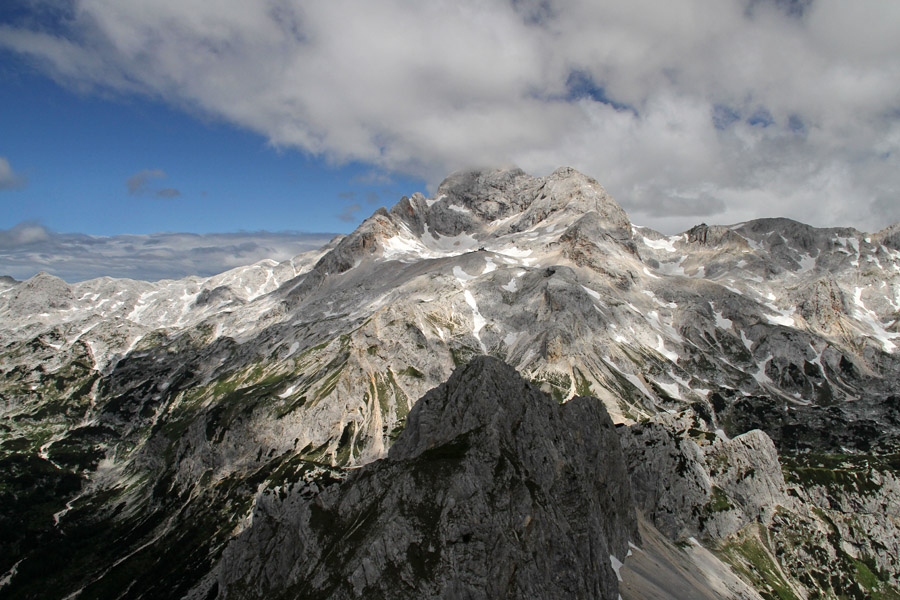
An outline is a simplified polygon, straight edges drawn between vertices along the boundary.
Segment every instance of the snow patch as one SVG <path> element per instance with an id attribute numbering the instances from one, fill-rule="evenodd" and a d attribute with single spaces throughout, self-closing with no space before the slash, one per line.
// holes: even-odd
<path id="1" fill-rule="evenodd" d="M 716 311 L 714 303 L 710 303 L 711 308 L 713 309 L 717 327 L 722 329 L 729 330 L 733 329 L 733 322 L 729 319 L 725 317 L 721 311 Z"/>
<path id="2" fill-rule="evenodd" d="M 500 289 L 506 290 L 508 292 L 514 292 L 519 289 L 518 285 L 516 283 L 516 278 L 520 276 L 510 277 L 508 282 L 504 285 L 500 285 Z"/>
<path id="3" fill-rule="evenodd" d="M 761 385 L 772 384 L 772 381 L 765 372 L 765 367 L 768 362 L 774 357 L 771 354 L 757 364 L 758 368 L 757 372 L 753 375 L 754 379 Z"/>
<path id="4" fill-rule="evenodd" d="M 808 254 L 802 254 L 799 261 L 800 269 L 800 273 L 806 273 L 812 270 L 816 265 L 816 258 Z"/>
<path id="5" fill-rule="evenodd" d="M 791 315 L 796 311 L 793 307 L 788 310 L 783 310 L 770 303 L 766 303 L 765 306 L 774 312 L 779 313 L 775 315 L 763 314 L 764 318 L 769 321 L 770 324 L 788 327 L 796 327 L 795 319 Z M 774 296 L 771 297 L 774 301 Z"/>
<path id="6" fill-rule="evenodd" d="M 625 373 L 617 366 L 607 358 L 603 357 L 604 362 L 610 367 L 618 372 L 636 388 L 640 391 L 647 397 L 652 399 L 656 396 L 648 390 L 643 381 L 633 374 Z"/>
<path id="7" fill-rule="evenodd" d="M 655 295 L 653 291 L 649 290 L 642 290 L 642 293 L 650 297 L 658 306 L 663 307 L 675 309 L 679 306 L 675 302 L 670 302 L 667 303 L 662 301 Z"/>
<path id="8" fill-rule="evenodd" d="M 513 259 L 517 262 L 524 262 L 524 260 L 532 255 L 532 250 L 518 248 L 517 246 L 511 245 L 493 251 L 497 254 L 508 258 Z"/>
<path id="9" fill-rule="evenodd" d="M 687 274 L 682 265 L 687 257 L 682 255 L 677 261 L 673 261 L 661 263 L 657 269 L 657 271 L 669 276 L 686 276 Z"/>
<path id="10" fill-rule="evenodd" d="M 23 558 L 16 562 L 4 576 L 0 580 L 0 590 L 4 587 L 9 584 L 12 579 L 16 574 L 20 563 L 25 559 Z"/>
<path id="11" fill-rule="evenodd" d="M 427 257 L 430 253 L 427 248 L 421 241 L 401 232 L 400 234 L 388 239 L 383 242 L 383 258 L 390 260 L 400 256 L 414 255 L 418 257 Z"/>
<path id="12" fill-rule="evenodd" d="M 468 275 L 462 268 L 458 266 L 453 266 L 453 272 L 454 276 L 461 282 L 466 283 L 464 282 L 470 281 L 476 278 L 476 276 Z"/>
<path id="13" fill-rule="evenodd" d="M 486 323 L 486 321 L 479 311 L 476 301 L 470 290 L 466 289 L 464 293 L 464 297 L 467 304 L 472 308 L 473 314 L 473 333 L 478 341 L 482 351 L 486 351 L 486 347 L 481 339 L 480 332 Z"/>
<path id="14" fill-rule="evenodd" d="M 620 571 L 623 565 L 623 563 L 617 559 L 614 555 L 610 554 L 609 557 L 611 565 L 616 574 L 618 581 L 623 581 Z"/>
<path id="15" fill-rule="evenodd" d="M 757 241 L 745 236 L 740 236 L 745 239 L 750 247 L 755 251 L 763 251 L 764 249 L 761 243 Z"/>
<path id="16" fill-rule="evenodd" d="M 674 383 L 665 383 L 657 381 L 656 384 L 658 386 L 666 392 L 669 397 L 680 400 L 683 400 L 680 389 L 678 385 Z"/>
<path id="17" fill-rule="evenodd" d="M 426 198 L 425 203 L 426 201 L 426 204 L 429 208 L 434 204 L 446 198 L 446 194 L 441 194 L 441 195 L 435 198 Z"/>
<path id="18" fill-rule="evenodd" d="M 432 256 L 453 256 L 463 254 L 470 251 L 478 246 L 478 241 L 471 235 L 467 233 L 462 233 L 456 236 L 441 236 L 430 231 L 426 224 L 423 236 L 421 240 L 428 250 L 432 252 Z"/>
<path id="19" fill-rule="evenodd" d="M 597 292 L 587 287 L 582 285 L 582 289 L 592 298 L 604 306 L 606 306 L 602 299 L 602 296 Z"/>
<path id="20" fill-rule="evenodd" d="M 896 344 L 892 341 L 900 336 L 900 334 L 887 331 L 884 325 L 879 319 L 877 314 L 866 307 L 862 299 L 863 288 L 856 286 L 854 294 L 854 301 L 857 308 L 854 312 L 857 319 L 867 325 L 872 332 L 872 336 L 879 341 L 882 345 L 884 352 L 892 354 L 896 348 Z"/>
<path id="21" fill-rule="evenodd" d="M 610 322 L 607 329 L 612 332 L 613 338 L 615 342 L 620 344 L 627 343 L 628 340 L 623 336 L 617 332 L 618 328 L 616 324 Z"/>
<path id="22" fill-rule="evenodd" d="M 680 236 L 674 236 L 658 240 L 653 240 L 642 236 L 644 245 L 655 250 L 663 250 L 672 253 L 676 252 L 676 248 L 674 246 L 674 242 L 678 240 Z"/>
<path id="23" fill-rule="evenodd" d="M 664 341 L 661 335 L 657 334 L 657 345 L 655 349 L 662 355 L 672 362 L 678 362 L 679 356 L 677 353 L 670 351 L 665 348 Z"/>

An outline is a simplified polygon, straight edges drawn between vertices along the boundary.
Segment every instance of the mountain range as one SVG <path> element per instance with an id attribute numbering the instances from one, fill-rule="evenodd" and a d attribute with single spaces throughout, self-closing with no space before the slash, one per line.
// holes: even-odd
<path id="1" fill-rule="evenodd" d="M 0 278 L 0 597 L 21 598 L 830 598 L 900 598 L 900 497 L 898 487 L 900 432 L 900 225 L 870 234 L 847 228 L 819 229 L 786 219 L 763 219 L 727 226 L 702 224 L 673 237 L 635 225 L 598 182 L 568 167 L 541 178 L 513 169 L 458 172 L 445 180 L 431 199 L 417 193 L 373 214 L 352 233 L 286 262 L 266 261 L 211 277 L 152 282 L 104 278 L 73 284 L 43 273 L 23 282 Z"/>

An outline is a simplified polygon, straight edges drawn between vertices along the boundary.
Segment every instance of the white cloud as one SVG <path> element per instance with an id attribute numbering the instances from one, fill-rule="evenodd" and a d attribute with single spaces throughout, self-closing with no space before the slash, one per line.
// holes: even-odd
<path id="1" fill-rule="evenodd" d="M 600 179 L 637 222 L 672 231 L 700 221 L 727 222 L 759 216 L 785 215 L 818 225 L 851 224 L 869 230 L 885 226 L 900 188 L 900 36 L 896 35 L 900 4 L 879 1 L 686 0 L 677 3 L 649 0 L 622 2 L 587 0 L 422 2 L 345 0 L 190 3 L 177 0 L 79 0 L 64 25 L 66 36 L 10 26 L 0 27 L 0 45 L 31 57 L 58 80 L 74 86 L 146 94 L 256 130 L 276 145 L 295 146 L 340 161 L 358 160 L 383 169 L 424 176 L 434 184 L 451 170 L 471 166 L 515 163 L 538 175 L 568 163 Z M 584 84 L 575 95 L 566 85 L 575 70 Z"/>
<path id="2" fill-rule="evenodd" d="M 25 186 L 27 183 L 26 179 L 20 175 L 14 172 L 8 160 L 4 157 L 0 156 L 0 190 L 4 190 L 17 189 Z"/>
<path id="3" fill-rule="evenodd" d="M 35 222 L 25 222 L 7 230 L 0 230 L 0 275 L 7 275 L 24 280 L 43 270 L 72 282 L 104 276 L 148 280 L 181 278 L 192 275 L 210 276 L 235 267 L 254 263 L 264 259 L 286 260 L 306 251 L 319 248 L 332 239 L 332 234 L 252 232 L 213 234 L 166 233 L 142 235 L 122 235 L 109 237 L 53 232 Z"/>

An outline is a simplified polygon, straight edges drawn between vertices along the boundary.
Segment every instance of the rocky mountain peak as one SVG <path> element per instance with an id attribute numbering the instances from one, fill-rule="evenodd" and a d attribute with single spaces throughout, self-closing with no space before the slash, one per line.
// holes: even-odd
<path id="1" fill-rule="evenodd" d="M 517 168 L 488 170 L 462 171 L 453 174 L 444 180 L 438 188 L 435 198 L 430 204 L 432 210 L 448 209 L 457 213 L 470 212 L 479 223 L 490 223 L 521 214 L 520 218 L 515 220 L 514 230 L 521 231 L 533 226 L 553 214 L 563 212 L 570 215 L 569 220 L 574 221 L 584 214 L 593 211 L 615 228 L 625 228 L 631 225 L 627 215 L 596 180 L 581 173 L 571 167 L 562 167 L 545 177 L 534 177 Z"/>
<path id="2" fill-rule="evenodd" d="M 444 196 L 452 203 L 457 203 L 471 208 L 486 201 L 502 204 L 511 204 L 522 189 L 532 186 L 535 179 L 518 168 L 499 169 L 469 170 L 455 172 L 449 176 L 437 187 L 436 199 Z"/>
<path id="3" fill-rule="evenodd" d="M 623 455 L 615 429 L 600 400 L 578 397 L 561 406 L 526 382 L 512 367 L 486 355 L 458 368 L 447 382 L 430 391 L 413 406 L 408 425 L 386 459 L 369 464 L 317 496 L 307 499 L 302 494 L 266 495 L 259 500 L 249 528 L 226 551 L 218 580 L 224 597 L 290 597 L 293 590 L 303 590 L 304 597 L 339 598 L 616 598 L 619 586 L 614 566 L 627 556 L 629 542 L 640 542 Z"/>
<path id="4" fill-rule="evenodd" d="M 365 257 L 380 255 L 383 250 L 384 240 L 397 235 L 398 230 L 387 211 L 383 208 L 379 208 L 354 231 L 339 241 L 337 245 L 316 264 L 315 269 L 323 274 L 335 274 L 344 272 L 356 265 Z"/>
<path id="5" fill-rule="evenodd" d="M 63 280 L 45 272 L 40 272 L 29 279 L 17 285 L 10 293 L 8 301 L 9 310 L 12 315 L 29 316 L 46 312 L 50 310 L 60 310 L 69 308 L 75 299 L 71 287 Z"/>
<path id="6" fill-rule="evenodd" d="M 749 247 L 747 241 L 742 237 L 727 227 L 721 226 L 710 226 L 705 223 L 701 223 L 686 232 L 688 242 L 698 244 L 704 246 L 732 246 L 743 250 Z"/>
<path id="7" fill-rule="evenodd" d="M 391 450 L 390 457 L 394 459 L 409 459 L 460 436 L 465 435 L 477 428 L 487 428 L 504 442 L 512 441 L 512 427 L 520 424 L 529 410 L 536 410 L 534 404 L 541 404 L 535 393 L 513 368 L 499 360 L 488 356 L 479 356 L 464 366 L 457 369 L 446 383 L 423 397 L 410 413 L 406 427 Z"/>
<path id="8" fill-rule="evenodd" d="M 896 222 L 877 233 L 874 237 L 881 241 L 882 244 L 896 250 L 900 250 L 900 222 Z"/>
<path id="9" fill-rule="evenodd" d="M 626 213 L 609 195 L 597 181 L 569 167 L 563 167 L 546 177 L 534 177 L 517 168 L 463 171 L 452 174 L 441 183 L 433 199 L 419 194 L 403 198 L 389 210 L 379 209 L 321 259 L 315 270 L 319 276 L 342 273 L 370 258 L 395 258 L 402 255 L 411 259 L 436 258 L 461 254 L 482 248 L 533 245 L 537 236 L 521 236 L 542 228 L 541 236 L 555 234 L 554 242 L 566 231 L 564 242 L 581 241 L 586 236 L 593 238 L 608 238 L 634 254 L 631 224 Z M 577 254 L 584 254 L 583 249 L 571 249 Z M 548 239 L 539 243 L 546 244 L 552 241 Z M 518 236 L 514 242 L 509 236 Z"/>
<path id="10" fill-rule="evenodd" d="M 546 187 L 550 200 L 550 205 L 553 209 L 573 213 L 577 215 L 591 212 L 595 212 L 608 229 L 617 230 L 630 230 L 631 223 L 626 213 L 612 198 L 598 181 L 570 167 L 561 167 L 548 177 Z"/>

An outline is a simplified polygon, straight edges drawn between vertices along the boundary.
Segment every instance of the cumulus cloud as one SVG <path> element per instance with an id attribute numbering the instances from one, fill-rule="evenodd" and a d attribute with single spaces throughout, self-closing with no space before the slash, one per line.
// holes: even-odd
<path id="1" fill-rule="evenodd" d="M 29 278 L 40 271 L 45 271 L 72 282 L 106 276 L 146 280 L 181 278 L 192 275 L 208 276 L 265 259 L 286 260 L 303 252 L 319 248 L 331 240 L 332 234 L 249 232 L 214 234 L 165 233 L 144 235 L 123 235 L 107 237 L 54 232 L 36 222 L 25 222 L 7 230 L 0 230 L 0 276 L 8 275 L 20 280 Z"/>
<path id="2" fill-rule="evenodd" d="M 15 226 L 7 230 L 0 230 L 0 249 L 7 249 L 25 246 L 30 246 L 50 240 L 50 235 L 48 231 L 36 221 L 26 221 Z"/>
<path id="3" fill-rule="evenodd" d="M 0 190 L 5 190 L 18 189 L 24 187 L 27 183 L 26 179 L 22 176 L 14 172 L 7 158 L 0 156 Z"/>
<path id="4" fill-rule="evenodd" d="M 684 228 L 700 219 L 723 222 L 780 214 L 821 225 L 844 223 L 871 230 L 881 228 L 900 189 L 900 40 L 896 33 L 900 4 L 875 0 L 688 0 L 682 2 L 567 0 L 464 0 L 448 3 L 271 0 L 265 3 L 232 0 L 210 3 L 73 0 L 73 8 L 49 28 L 24 22 L 0 27 L 0 46 L 27 56 L 57 80 L 78 88 L 144 94 L 221 118 L 264 135 L 275 145 L 296 147 L 338 161 L 356 161 L 373 166 L 373 172 L 400 172 L 424 177 L 433 184 L 456 168 L 513 163 L 539 175 L 566 163 L 600 179 L 636 221 L 665 230 Z"/>

